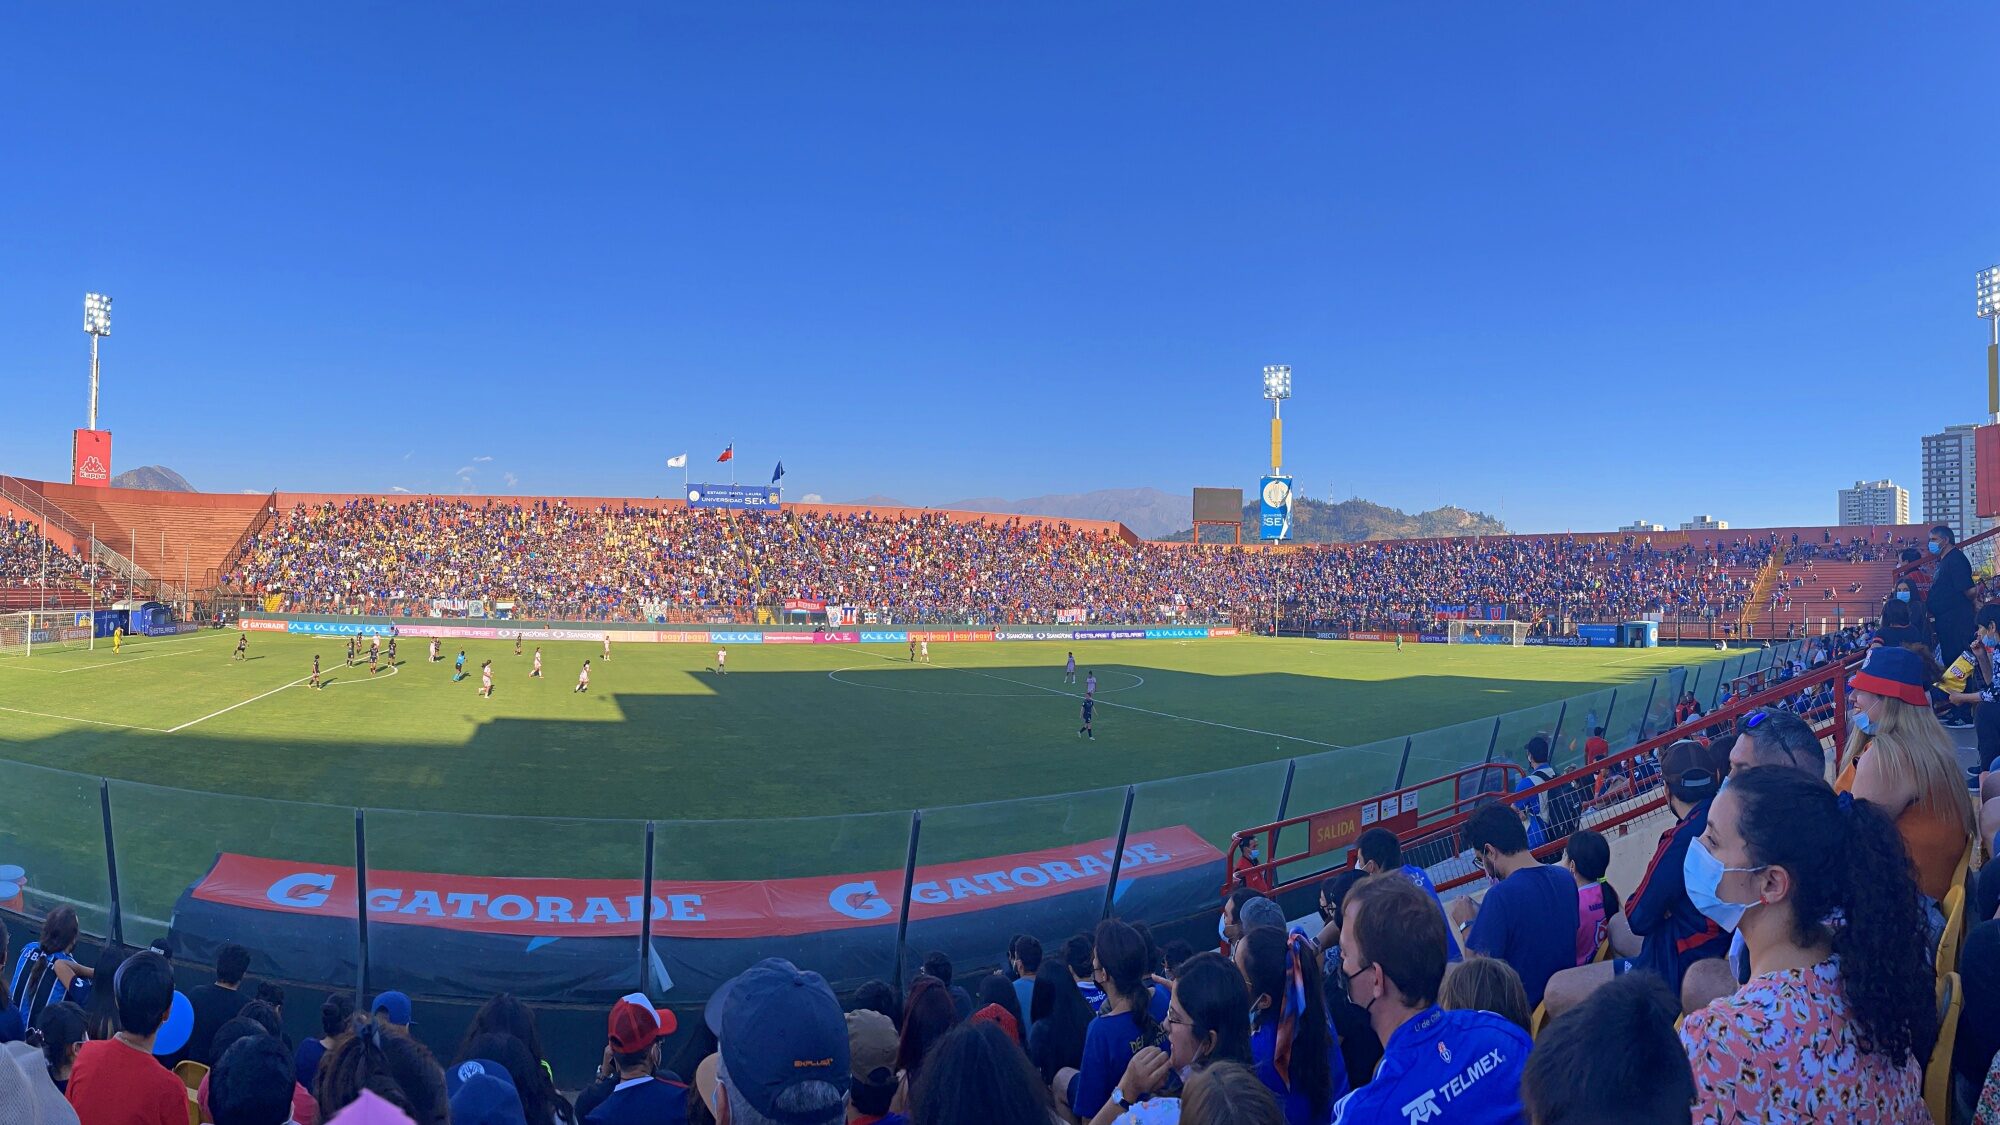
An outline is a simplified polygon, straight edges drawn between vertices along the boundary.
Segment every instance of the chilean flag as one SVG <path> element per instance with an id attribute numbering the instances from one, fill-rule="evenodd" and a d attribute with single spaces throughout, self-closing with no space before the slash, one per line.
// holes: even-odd
<path id="1" fill-rule="evenodd" d="M 724 449 L 717 459 L 717 463 L 727 462 L 733 460 L 733 443 Z"/>

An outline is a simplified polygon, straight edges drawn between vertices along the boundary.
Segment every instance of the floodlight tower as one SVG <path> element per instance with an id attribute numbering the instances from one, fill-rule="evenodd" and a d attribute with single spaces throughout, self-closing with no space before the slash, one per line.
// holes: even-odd
<path id="1" fill-rule="evenodd" d="M 1288 365 L 1266 365 L 1263 369 L 1263 397 L 1272 402 L 1273 414 L 1271 425 L 1271 476 L 1280 476 L 1282 444 L 1281 427 L 1281 402 L 1292 397 L 1292 368 Z"/>
<path id="2" fill-rule="evenodd" d="M 86 293 L 84 305 L 84 331 L 91 337 L 91 360 L 88 428 L 96 431 L 99 393 L 99 340 L 110 334 L 110 319 L 112 299 L 106 295 L 95 293 Z"/>
<path id="3" fill-rule="evenodd" d="M 1987 354 L 1987 365 L 1989 400 L 1989 423 L 2000 422 L 2000 266 L 1993 266 L 1976 274 L 1976 315 L 1988 321 L 1992 328 Z"/>

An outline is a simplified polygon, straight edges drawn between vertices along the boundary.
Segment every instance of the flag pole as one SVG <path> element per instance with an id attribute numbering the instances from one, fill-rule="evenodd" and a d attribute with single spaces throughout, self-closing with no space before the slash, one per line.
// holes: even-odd
<path id="1" fill-rule="evenodd" d="M 732 486 L 734 487 L 737 483 L 737 477 L 736 470 L 737 460 L 734 455 L 733 450 L 733 438 L 729 444 L 729 449 L 731 454 L 732 478 Z"/>

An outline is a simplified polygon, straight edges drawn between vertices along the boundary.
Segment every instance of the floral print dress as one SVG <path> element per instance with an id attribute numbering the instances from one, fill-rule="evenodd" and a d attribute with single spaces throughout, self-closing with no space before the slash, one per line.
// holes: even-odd
<path id="1" fill-rule="evenodd" d="M 1755 976 L 1737 993 L 1685 1018 L 1680 1034 L 1690 1058 L 1697 1094 L 1693 1117 L 1694 1125 L 1732 1125 L 1739 1122 L 1811 1122 L 1815 1125 L 1924 1125 L 1933 1121 L 1922 1098 L 1922 1065 L 1913 1058 L 1898 1068 L 1878 1055 L 1861 1053 L 1839 981 L 1837 958 L 1831 957 L 1813 966 Z"/>

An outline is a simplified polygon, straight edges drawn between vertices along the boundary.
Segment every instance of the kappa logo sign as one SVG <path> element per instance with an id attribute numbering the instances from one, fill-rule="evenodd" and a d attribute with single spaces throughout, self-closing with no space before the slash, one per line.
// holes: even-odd
<path id="1" fill-rule="evenodd" d="M 107 480 L 108 473 L 103 463 L 98 457 L 91 455 L 84 459 L 79 469 L 79 476 L 86 480 Z"/>

